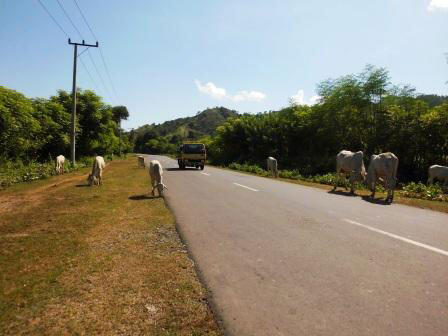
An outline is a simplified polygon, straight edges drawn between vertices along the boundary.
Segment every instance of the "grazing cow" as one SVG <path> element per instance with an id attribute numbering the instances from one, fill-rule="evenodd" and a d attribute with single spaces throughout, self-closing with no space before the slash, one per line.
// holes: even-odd
<path id="1" fill-rule="evenodd" d="M 350 191 L 353 195 L 354 191 L 354 182 L 359 181 L 365 181 L 366 172 L 363 160 L 363 152 L 359 151 L 355 153 L 347 150 L 343 150 L 337 154 L 336 159 L 336 174 L 337 174 L 333 191 L 337 189 L 338 182 L 343 174 L 344 180 L 349 173 L 349 182 L 351 187 Z M 345 188 L 347 191 L 347 187 L 345 184 Z"/>
<path id="2" fill-rule="evenodd" d="M 429 167 L 428 172 L 428 179 L 427 183 L 428 185 L 433 183 L 435 178 L 436 179 L 443 183 L 444 186 L 448 186 L 448 167 L 444 166 L 437 165 L 433 165 Z"/>
<path id="3" fill-rule="evenodd" d="M 103 157 L 101 156 L 96 156 L 95 161 L 94 161 L 91 174 L 89 174 L 88 179 L 87 179 L 90 186 L 95 185 L 99 185 L 99 187 L 102 183 L 102 174 L 103 170 L 105 167 L 105 162 Z"/>
<path id="4" fill-rule="evenodd" d="M 278 172 L 277 161 L 276 159 L 272 157 L 268 157 L 267 160 L 267 169 L 272 175 L 272 176 L 277 178 L 278 176 Z"/>
<path id="5" fill-rule="evenodd" d="M 157 188 L 159 195 L 159 196 L 163 196 L 163 188 L 167 189 L 167 188 L 163 183 L 162 174 L 163 176 L 163 168 L 161 164 L 158 160 L 151 160 L 149 164 L 149 172 L 151 180 L 152 189 L 152 193 L 153 197 L 155 195 L 154 190 Z"/>
<path id="6" fill-rule="evenodd" d="M 371 197 L 374 198 L 375 194 L 375 188 L 377 180 L 382 178 L 384 182 L 384 185 L 387 190 L 387 194 L 386 201 L 392 203 L 394 195 L 394 189 L 396 185 L 396 176 L 398 167 L 399 159 L 392 153 L 388 152 L 386 153 L 382 153 L 378 155 L 372 155 L 368 169 L 366 183 L 372 192 Z"/>
<path id="7" fill-rule="evenodd" d="M 138 166 L 143 168 L 145 167 L 144 158 L 143 156 L 139 155 L 137 156 L 138 160 Z"/>
<path id="8" fill-rule="evenodd" d="M 59 174 L 63 174 L 64 172 L 65 157 L 62 155 L 60 155 L 56 157 L 56 173 Z"/>

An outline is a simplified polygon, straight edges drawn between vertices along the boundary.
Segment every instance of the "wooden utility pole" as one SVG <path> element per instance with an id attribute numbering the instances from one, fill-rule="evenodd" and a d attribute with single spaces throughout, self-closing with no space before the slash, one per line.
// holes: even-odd
<path id="1" fill-rule="evenodd" d="M 98 47 L 98 41 L 95 45 L 85 44 L 84 40 L 80 43 L 71 42 L 70 37 L 67 44 L 74 45 L 74 52 L 73 75 L 72 98 L 72 104 L 71 127 L 71 159 L 73 167 L 75 164 L 75 144 L 76 132 L 75 128 L 76 122 L 76 83 L 77 61 L 77 56 L 78 58 L 77 49 L 78 45 L 88 47 L 86 48 L 92 47 Z"/>

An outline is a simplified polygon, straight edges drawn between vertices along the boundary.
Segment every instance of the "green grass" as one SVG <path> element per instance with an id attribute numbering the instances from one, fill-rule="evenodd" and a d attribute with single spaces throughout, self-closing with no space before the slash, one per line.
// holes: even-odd
<path id="1" fill-rule="evenodd" d="M 219 335 L 220 331 L 206 302 L 207 293 L 198 280 L 192 263 L 175 230 L 174 219 L 161 198 L 148 197 L 150 181 L 146 169 L 138 169 L 135 158 L 111 162 L 105 169 L 102 187 L 87 187 L 85 178 L 89 168 L 39 181 L 14 185 L 0 193 L 0 335 L 85 334 L 210 335 Z"/>

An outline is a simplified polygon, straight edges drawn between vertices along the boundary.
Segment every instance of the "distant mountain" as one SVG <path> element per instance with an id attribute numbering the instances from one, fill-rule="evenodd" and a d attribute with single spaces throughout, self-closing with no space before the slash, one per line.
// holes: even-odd
<path id="1" fill-rule="evenodd" d="M 130 135 L 135 142 L 135 152 L 150 152 L 155 153 L 159 152 L 164 153 L 172 151 L 178 144 L 184 140 L 194 140 L 207 135 L 213 135 L 217 127 L 224 123 L 229 117 L 235 117 L 239 115 L 237 111 L 228 109 L 224 107 L 217 107 L 213 108 L 209 108 L 191 117 L 180 118 L 159 124 L 144 125 L 132 131 Z"/>
<path id="2" fill-rule="evenodd" d="M 440 105 L 443 103 L 448 101 L 448 96 L 443 96 L 432 94 L 425 94 L 417 96 L 417 98 L 426 102 L 430 108 Z"/>

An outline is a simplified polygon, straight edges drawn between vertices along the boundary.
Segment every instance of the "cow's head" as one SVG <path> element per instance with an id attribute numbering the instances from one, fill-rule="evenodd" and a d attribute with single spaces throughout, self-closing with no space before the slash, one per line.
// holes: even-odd
<path id="1" fill-rule="evenodd" d="M 98 184 L 97 178 L 91 174 L 90 173 L 87 179 L 89 186 L 95 185 Z"/>

